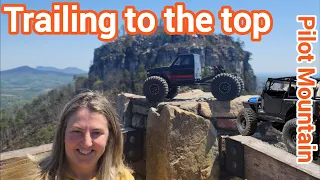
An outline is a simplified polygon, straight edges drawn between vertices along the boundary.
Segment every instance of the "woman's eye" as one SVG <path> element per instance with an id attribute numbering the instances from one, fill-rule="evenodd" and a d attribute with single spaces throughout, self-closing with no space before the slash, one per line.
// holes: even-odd
<path id="1" fill-rule="evenodd" d="M 103 133 L 101 132 L 93 132 L 93 134 L 97 135 L 101 135 Z"/>

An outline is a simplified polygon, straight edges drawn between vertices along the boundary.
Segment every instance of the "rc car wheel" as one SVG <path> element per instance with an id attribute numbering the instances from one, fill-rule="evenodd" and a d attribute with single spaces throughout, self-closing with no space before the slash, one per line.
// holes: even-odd
<path id="1" fill-rule="evenodd" d="M 239 83 L 241 88 L 239 89 L 242 91 L 244 91 L 244 83 L 242 78 L 238 76 L 235 76 L 237 79 Z M 240 94 L 238 95 L 241 95 L 241 91 Z"/>
<path id="2" fill-rule="evenodd" d="M 168 99 L 172 99 L 178 94 L 180 87 L 178 86 L 173 86 L 175 87 L 170 87 L 170 89 L 166 98 Z"/>
<path id="3" fill-rule="evenodd" d="M 297 128 L 296 122 L 296 118 L 289 120 L 288 120 L 285 124 L 282 131 L 282 140 L 283 142 L 286 146 L 288 150 L 288 152 L 293 153 L 291 154 L 296 154 L 296 126 Z"/>
<path id="4" fill-rule="evenodd" d="M 217 100 L 222 101 L 228 101 L 232 100 L 237 97 L 238 97 L 238 93 L 239 95 L 241 91 L 241 86 L 238 81 L 236 77 L 230 74 L 226 73 L 222 73 L 217 75 L 213 78 L 213 80 L 211 84 L 211 92 L 212 94 Z"/>
<path id="5" fill-rule="evenodd" d="M 143 92 L 147 99 L 152 102 L 159 102 L 163 101 L 166 97 L 168 93 L 168 85 L 165 79 L 161 77 L 157 76 L 151 76 L 145 80 L 143 87 Z"/>
<path id="6" fill-rule="evenodd" d="M 244 83 L 241 77 L 239 76 L 233 75 L 236 80 L 237 80 L 240 85 L 240 91 L 238 95 L 238 97 L 241 96 L 241 92 L 244 91 Z"/>
<path id="7" fill-rule="evenodd" d="M 250 136 L 254 134 L 257 128 L 257 120 L 256 113 L 250 108 L 243 108 L 239 113 L 237 119 L 237 128 L 240 134 L 244 136 Z"/>

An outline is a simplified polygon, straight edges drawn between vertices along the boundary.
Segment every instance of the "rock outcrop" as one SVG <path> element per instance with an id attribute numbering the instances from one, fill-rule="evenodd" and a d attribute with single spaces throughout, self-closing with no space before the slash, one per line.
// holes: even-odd
<path id="1" fill-rule="evenodd" d="M 220 179 L 220 168 L 219 139 L 223 134 L 238 134 L 235 122 L 238 111 L 241 111 L 243 101 L 252 96 L 241 96 L 229 102 L 222 102 L 215 100 L 211 94 L 203 92 L 200 90 L 193 90 L 188 92 L 179 94 L 174 100 L 157 104 L 149 104 L 146 97 L 127 93 L 118 94 L 118 112 L 120 116 L 121 124 L 125 127 L 131 127 L 137 129 L 145 129 L 145 135 L 143 145 L 143 157 L 140 161 L 133 164 L 134 169 L 137 169 L 146 179 L 161 180 L 185 179 L 192 180 L 211 180 Z"/>

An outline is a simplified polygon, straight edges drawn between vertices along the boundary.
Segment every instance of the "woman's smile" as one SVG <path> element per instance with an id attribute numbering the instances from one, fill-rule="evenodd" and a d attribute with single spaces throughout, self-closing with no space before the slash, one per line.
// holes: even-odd
<path id="1" fill-rule="evenodd" d="M 77 149 L 78 152 L 83 155 L 87 155 L 93 152 L 93 150 L 85 151 L 87 150 L 81 150 Z"/>

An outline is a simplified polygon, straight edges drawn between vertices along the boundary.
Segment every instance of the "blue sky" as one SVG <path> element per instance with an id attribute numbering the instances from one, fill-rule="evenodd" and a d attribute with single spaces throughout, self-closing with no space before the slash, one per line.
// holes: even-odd
<path id="1" fill-rule="evenodd" d="M 147 9 L 154 11 L 159 18 L 161 12 L 166 5 L 174 5 L 175 2 L 186 2 L 186 8 L 195 12 L 205 9 L 210 11 L 214 14 L 216 21 L 215 32 L 220 34 L 220 22 L 218 18 L 218 12 L 223 5 L 230 5 L 233 10 L 245 9 L 250 11 L 264 9 L 269 11 L 273 15 L 274 25 L 272 31 L 267 35 L 263 36 L 261 42 L 251 42 L 250 35 L 242 36 L 234 36 L 235 38 L 240 37 L 241 40 L 245 42 L 245 49 L 253 53 L 251 64 L 255 73 L 270 72 L 295 72 L 297 65 L 295 60 L 297 55 L 296 48 L 296 30 L 303 26 L 296 22 L 296 15 L 301 14 L 310 14 L 319 16 L 320 0 L 270 0 L 266 1 L 246 0 L 189 0 L 185 1 L 163 0 L 159 1 L 145 0 L 133 0 L 129 1 L 117 0 L 97 0 L 91 1 L 80 0 L 81 9 L 86 10 L 91 9 L 97 12 L 104 10 L 117 10 L 119 13 L 119 28 L 123 22 L 120 15 L 125 6 L 130 5 L 135 6 L 138 11 Z M 32 67 L 41 66 L 52 66 L 60 68 L 70 67 L 70 66 L 88 70 L 93 57 L 93 50 L 103 44 L 95 35 L 67 36 L 69 35 L 59 36 L 19 35 L 13 36 L 8 34 L 8 19 L 7 15 L 1 14 L 1 70 L 11 69 L 20 66 L 27 65 Z M 1 4 L 12 3 L 23 3 L 27 5 L 27 9 L 39 10 L 44 9 L 51 11 L 51 2 L 61 2 L 61 0 L 52 1 L 46 0 L 41 1 L 37 0 L 1 0 Z M 313 43 L 313 52 L 316 54 L 317 58 L 313 65 L 319 68 L 320 64 L 319 43 Z M 317 30 L 319 31 L 320 22 L 318 18 Z M 305 66 L 306 64 L 300 65 L 299 66 Z"/>

